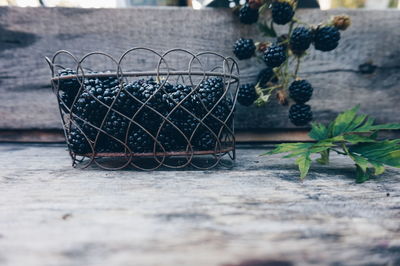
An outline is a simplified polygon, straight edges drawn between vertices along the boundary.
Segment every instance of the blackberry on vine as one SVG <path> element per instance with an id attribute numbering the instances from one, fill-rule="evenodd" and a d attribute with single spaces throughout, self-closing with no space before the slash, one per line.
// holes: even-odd
<path id="1" fill-rule="evenodd" d="M 278 67 L 283 63 L 285 62 L 287 58 L 286 51 L 286 47 L 283 45 L 275 44 L 271 44 L 264 53 L 264 60 L 267 65 L 268 66 L 272 68 L 277 67 Z"/>
<path id="2" fill-rule="evenodd" d="M 341 37 L 339 30 L 335 27 L 331 26 L 324 26 L 316 29 L 314 35 L 314 45 L 315 49 L 325 52 L 333 50 L 339 45 L 339 41 Z"/>
<path id="3" fill-rule="evenodd" d="M 290 40 L 290 48 L 294 54 L 299 55 L 303 54 L 310 46 L 312 42 L 313 38 L 313 35 L 311 30 L 305 27 L 298 27 L 293 30 Z"/>
<path id="4" fill-rule="evenodd" d="M 305 104 L 294 104 L 290 107 L 289 112 L 289 118 L 292 123 L 297 126 L 302 126 L 306 125 L 310 122 L 312 121 L 313 116 L 310 105 Z"/>
<path id="5" fill-rule="evenodd" d="M 290 1 L 286 0 L 275 0 L 272 4 L 272 16 L 273 22 L 277 24 L 282 25 L 286 24 L 291 21 L 295 13 L 292 5 Z"/>
<path id="6" fill-rule="evenodd" d="M 246 3 L 240 8 L 239 13 L 239 20 L 244 24 L 252 24 L 257 22 L 259 15 L 258 9 L 250 7 L 249 3 Z"/>
<path id="7" fill-rule="evenodd" d="M 252 39 L 247 39 L 241 38 L 235 42 L 233 52 L 238 59 L 241 60 L 248 59 L 252 57 L 255 53 L 256 47 Z"/>
<path id="8" fill-rule="evenodd" d="M 275 82 L 277 81 L 275 77 L 274 79 L 275 74 L 272 68 L 267 66 L 259 72 L 257 79 L 258 84 L 262 87 L 264 88 L 267 87 L 269 82 Z"/>
<path id="9" fill-rule="evenodd" d="M 245 106 L 249 106 L 253 104 L 254 102 L 258 97 L 254 84 L 244 84 L 239 87 L 239 89 L 237 99 L 240 104 Z"/>
<path id="10" fill-rule="evenodd" d="M 289 88 L 289 94 L 292 99 L 297 103 L 304 103 L 310 100 L 312 96 L 313 92 L 313 88 L 311 84 L 308 81 L 304 80 L 297 80 L 293 82 L 292 83 Z"/>

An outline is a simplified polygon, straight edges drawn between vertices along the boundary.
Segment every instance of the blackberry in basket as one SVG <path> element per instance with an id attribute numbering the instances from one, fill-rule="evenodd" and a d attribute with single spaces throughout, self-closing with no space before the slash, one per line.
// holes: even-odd
<path id="1" fill-rule="evenodd" d="M 212 58 L 203 64 L 204 69 L 198 70 L 196 65 L 191 69 L 163 69 L 167 64 L 152 71 L 136 72 L 126 69 L 118 73 L 84 72 L 76 74 L 71 69 L 52 77 L 54 90 L 59 92 L 59 99 L 63 97 L 68 100 L 59 102 L 69 149 L 75 166 L 82 163 L 86 167 L 95 161 L 97 165 L 106 169 L 118 169 L 130 165 L 144 170 L 144 161 L 152 160 L 155 168 L 162 166 L 173 167 L 181 167 L 170 163 L 172 158 L 177 158 L 177 164 L 182 163 L 182 157 L 192 160 L 193 157 L 214 154 L 229 155 L 229 159 L 234 159 L 233 112 L 237 91 L 235 87 L 239 82 L 237 64 L 232 58 L 220 56 L 214 53 L 200 53 L 194 57 L 194 63 L 201 56 L 205 54 L 221 61 L 221 65 L 206 65 L 216 61 Z M 66 95 L 67 88 L 78 84 L 70 82 L 74 76 L 77 81 L 82 81 L 72 96 Z M 191 165 L 198 168 L 202 168 L 196 161 L 186 161 L 182 166 Z M 115 158 L 111 164 L 103 164 L 105 158 Z M 55 58 L 47 60 L 53 71 Z M 125 161 L 121 167 L 113 165 L 120 161 Z M 219 161 L 220 156 L 209 156 Z M 167 59 L 160 55 L 162 63 Z M 84 69 L 78 63 L 77 69 Z M 76 159 L 76 155 L 80 155 L 82 159 Z M 62 90 L 58 88 L 61 81 Z M 66 80 L 63 75 L 69 75 Z"/>

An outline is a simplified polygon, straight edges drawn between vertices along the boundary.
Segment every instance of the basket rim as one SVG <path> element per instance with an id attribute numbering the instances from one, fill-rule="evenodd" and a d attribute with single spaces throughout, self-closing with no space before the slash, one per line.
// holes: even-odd
<path id="1" fill-rule="evenodd" d="M 129 77 L 152 76 L 162 76 L 167 75 L 171 76 L 182 75 L 209 76 L 226 77 L 231 78 L 234 82 L 230 81 L 228 83 L 239 82 L 239 76 L 234 74 L 220 72 L 204 71 L 145 71 L 139 72 L 141 71 L 131 71 L 127 72 L 124 72 L 120 74 L 116 72 L 95 73 L 81 74 L 75 74 L 60 76 L 55 76 L 51 78 L 52 81 L 65 80 L 75 78 L 87 78 L 110 77 Z"/>

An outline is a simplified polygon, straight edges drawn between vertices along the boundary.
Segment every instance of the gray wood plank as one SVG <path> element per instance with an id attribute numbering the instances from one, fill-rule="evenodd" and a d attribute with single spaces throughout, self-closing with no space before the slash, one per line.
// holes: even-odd
<path id="1" fill-rule="evenodd" d="M 228 9 L 207 9 L 199 11 L 183 8 L 84 9 L 52 8 L 16 8 L 0 7 L 0 128 L 7 129 L 48 128 L 61 128 L 55 98 L 49 87 L 49 70 L 43 58 L 51 55 L 59 49 L 68 49 L 79 57 L 88 52 L 100 50 L 117 57 L 130 47 L 141 46 L 150 47 L 160 51 L 165 51 L 171 48 L 179 47 L 197 51 L 212 50 L 225 55 L 232 55 L 231 51 L 233 42 L 240 37 L 248 37 L 259 38 L 256 28 L 239 24 Z M 397 29 L 400 18 L 400 13 L 396 11 L 356 11 L 344 10 L 323 11 L 306 9 L 298 11 L 299 19 L 316 24 L 335 14 L 347 13 L 353 17 L 353 26 L 341 35 L 343 39 L 338 49 L 333 52 L 327 53 L 312 51 L 305 61 L 301 76 L 310 80 L 315 88 L 315 96 L 311 102 L 317 121 L 327 121 L 338 112 L 358 104 L 362 104 L 362 110 L 376 117 L 379 122 L 391 122 L 398 121 L 400 109 L 395 107 L 400 100 L 399 88 L 400 72 L 400 53 L 397 46 L 400 41 L 400 33 Z M 263 109 L 237 107 L 237 128 L 292 128 L 287 118 L 287 108 L 272 103 Z M 262 66 L 254 60 L 240 62 L 243 83 L 253 81 Z M 371 59 L 379 68 L 371 75 L 360 74 L 357 67 Z M 140 69 L 151 67 L 150 60 L 138 60 Z M 100 68 L 105 63 L 98 63 Z"/>
<path id="2" fill-rule="evenodd" d="M 331 167 L 315 166 L 304 183 L 298 180 L 298 172 L 291 160 L 283 160 L 278 156 L 259 158 L 259 154 L 267 148 L 243 147 L 237 151 L 238 155 L 237 166 L 231 170 L 197 171 L 162 171 L 150 172 L 128 171 L 104 171 L 96 169 L 79 170 L 71 168 L 69 158 L 64 146 L 44 145 L 0 144 L 0 264 L 4 266 L 25 265 L 55 266 L 70 265 L 105 265 L 109 266 L 128 265 L 199 265 L 235 265 L 248 260 L 261 260 L 267 265 L 396 265 L 400 263 L 399 242 L 400 170 L 390 169 L 380 178 L 363 184 L 355 184 L 353 178 L 353 165 L 342 157 L 333 156 Z M 267 264 L 275 261 L 286 264 Z"/>

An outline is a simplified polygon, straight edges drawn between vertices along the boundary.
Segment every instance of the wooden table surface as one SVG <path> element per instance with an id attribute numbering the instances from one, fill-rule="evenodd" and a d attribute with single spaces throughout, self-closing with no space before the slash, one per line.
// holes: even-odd
<path id="1" fill-rule="evenodd" d="M 127 171 L 105 171 L 97 169 L 80 170 L 71 168 L 70 159 L 63 145 L 0 144 L 0 265 L 48 266 L 53 265 L 105 265 L 110 266 L 121 265 L 247 265 L 400 265 L 400 170 L 390 168 L 381 178 L 362 184 L 354 184 L 352 163 L 342 157 L 334 156 L 330 167 L 314 166 L 307 180 L 300 182 L 297 178 L 298 172 L 291 160 L 282 160 L 279 156 L 265 157 L 258 156 L 266 147 L 239 147 L 236 167 L 231 170 L 221 169 L 210 171 L 179 171 L 161 170 L 153 172 Z"/>

